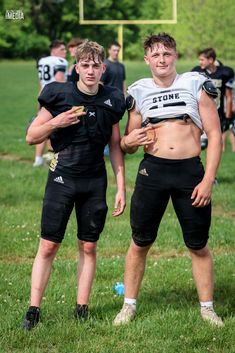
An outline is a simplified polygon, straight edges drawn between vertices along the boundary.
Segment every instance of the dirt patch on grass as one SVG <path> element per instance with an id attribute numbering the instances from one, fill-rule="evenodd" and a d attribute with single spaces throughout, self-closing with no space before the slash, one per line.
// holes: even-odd
<path id="1" fill-rule="evenodd" d="M 0 153 L 0 160 L 13 161 L 19 161 L 24 163 L 31 164 L 32 162 L 33 161 L 25 158 L 23 158 L 17 155 L 11 154 L 6 154 Z"/>
<path id="2" fill-rule="evenodd" d="M 235 211 L 227 211 L 220 206 L 216 205 L 218 206 L 213 207 L 213 215 L 219 217 L 221 217 L 229 219 L 235 219 Z"/>

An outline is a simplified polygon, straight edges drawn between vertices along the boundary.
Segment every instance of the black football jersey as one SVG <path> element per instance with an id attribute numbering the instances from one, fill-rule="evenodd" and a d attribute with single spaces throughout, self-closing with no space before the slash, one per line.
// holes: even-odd
<path id="1" fill-rule="evenodd" d="M 212 73 L 205 69 L 201 69 L 201 67 L 197 66 L 192 69 L 192 71 L 195 71 L 203 73 L 212 80 L 212 81 L 218 92 L 218 97 L 216 98 L 216 102 L 218 111 L 220 118 L 224 118 L 225 115 L 224 110 L 224 100 L 226 87 L 232 89 L 234 76 L 234 71 L 229 67 L 222 65 L 217 66 L 217 67 L 216 71 Z"/>
<path id="2" fill-rule="evenodd" d="M 120 121 L 125 111 L 125 99 L 123 93 L 117 88 L 100 85 L 97 94 L 93 96 L 85 94 L 78 90 L 77 85 L 72 82 L 61 83 L 54 82 L 45 86 L 38 99 L 39 103 L 49 111 L 53 117 L 72 108 L 74 106 L 84 106 L 86 115 L 82 116 L 79 123 L 65 128 L 58 129 L 50 135 L 51 144 L 54 150 L 57 154 L 52 168 L 58 170 L 62 173 L 73 174 L 87 173 L 91 171 L 102 169 L 104 165 L 103 156 L 103 149 L 110 139 L 112 132 L 112 126 Z"/>

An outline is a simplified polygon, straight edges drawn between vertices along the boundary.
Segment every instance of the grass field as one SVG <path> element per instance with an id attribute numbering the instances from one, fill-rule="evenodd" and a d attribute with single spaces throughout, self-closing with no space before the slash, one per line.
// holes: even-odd
<path id="1" fill-rule="evenodd" d="M 231 153 L 229 143 L 223 156 L 218 173 L 219 184 L 214 188 L 213 199 L 213 217 L 209 243 L 214 255 L 215 279 L 215 297 L 216 309 L 225 321 L 225 327 L 221 329 L 211 327 L 200 320 L 197 296 L 191 273 L 191 262 L 182 240 L 181 232 L 171 205 L 168 208 L 160 227 L 158 240 L 151 250 L 138 303 L 138 319 L 126 327 L 113 328 L 112 321 L 122 304 L 123 297 L 116 296 L 113 291 L 114 282 L 123 280 L 124 259 L 130 240 L 129 213 L 130 196 L 133 189 L 136 171 L 142 152 L 126 157 L 127 207 L 124 215 L 116 220 L 111 217 L 115 188 L 114 178 L 108 160 L 107 165 L 109 180 L 108 196 L 109 212 L 106 225 L 99 243 L 97 270 L 90 303 L 92 319 L 81 325 L 74 321 L 72 313 L 76 298 L 76 264 L 77 260 L 75 219 L 73 215 L 67 229 L 66 236 L 54 263 L 51 279 L 42 304 L 42 321 L 35 330 L 29 333 L 23 332 L 20 327 L 29 300 L 31 267 L 37 247 L 40 229 L 40 213 L 47 173 L 46 169 L 32 169 L 34 149 L 25 144 L 25 131 L 27 123 L 37 110 L 37 94 L 38 86 L 34 62 L 0 62 L 1 127 L 0 150 L 0 291 L 0 353 L 175 353 L 235 353 L 235 269 L 234 264 L 235 244 L 235 156 Z M 141 63 L 126 62 L 128 84 L 144 76 L 149 76 L 148 69 Z M 182 72 L 188 70 L 197 63 L 178 62 L 178 70 Z M 126 117 L 122 123 L 122 131 L 126 121 Z M 201 160 L 205 161 L 205 156 L 203 151 Z"/>

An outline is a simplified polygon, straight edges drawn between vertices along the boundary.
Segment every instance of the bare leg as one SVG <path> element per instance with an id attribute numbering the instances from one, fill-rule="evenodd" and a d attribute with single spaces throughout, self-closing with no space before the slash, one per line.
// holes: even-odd
<path id="1" fill-rule="evenodd" d="M 203 249 L 199 250 L 195 250 L 189 249 L 191 255 L 192 261 L 192 271 L 198 294 L 199 300 L 201 302 L 213 301 L 213 289 L 214 285 L 213 274 L 213 263 L 211 254 L 209 249 L 207 245 Z"/>
<path id="2" fill-rule="evenodd" d="M 226 131 L 222 133 L 222 151 L 225 152 L 226 147 L 226 143 L 227 131 Z"/>
<path id="3" fill-rule="evenodd" d="M 97 243 L 87 242 L 78 240 L 79 252 L 78 275 L 78 285 L 77 304 L 88 304 L 92 286 L 93 280 L 95 275 L 96 267 L 96 249 Z"/>
<path id="4" fill-rule="evenodd" d="M 43 141 L 42 143 L 36 145 L 35 148 L 35 156 L 42 157 L 42 156 L 44 152 L 45 146 L 46 148 L 47 141 Z"/>
<path id="5" fill-rule="evenodd" d="M 136 307 L 135 303 L 131 303 L 130 300 L 135 300 L 137 298 L 141 284 L 144 274 L 146 261 L 146 257 L 151 245 L 144 247 L 140 247 L 135 244 L 132 239 L 126 258 L 125 271 L 124 279 L 125 289 L 125 300 L 122 308 L 115 318 L 113 322 L 114 326 L 118 326 L 123 324 L 127 324 L 135 318 L 136 314 Z"/>
<path id="6" fill-rule="evenodd" d="M 229 138 L 231 145 L 232 152 L 235 152 L 235 137 L 232 131 L 230 129 L 229 131 Z"/>
<path id="7" fill-rule="evenodd" d="M 143 277 L 145 269 L 146 259 L 147 254 L 151 246 L 151 245 L 144 247 L 140 247 L 135 244 L 132 239 L 126 258 L 125 271 L 124 279 L 125 285 L 125 298 L 137 298 Z"/>
<path id="8" fill-rule="evenodd" d="M 32 270 L 32 274 L 31 297 L 31 306 L 39 307 L 46 287 L 50 276 L 52 264 L 56 254 L 59 248 L 60 244 L 56 243 L 43 239 L 41 239 L 36 257 L 35 258 Z"/>

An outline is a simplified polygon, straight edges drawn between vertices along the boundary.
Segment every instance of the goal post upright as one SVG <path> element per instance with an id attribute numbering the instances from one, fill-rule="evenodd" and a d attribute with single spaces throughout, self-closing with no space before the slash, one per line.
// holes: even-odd
<path id="1" fill-rule="evenodd" d="M 84 19 L 84 0 L 79 0 L 79 23 L 82 25 L 112 25 L 117 24 L 118 26 L 118 41 L 121 46 L 121 49 L 119 55 L 120 61 L 124 60 L 123 59 L 123 25 L 130 24 L 142 25 L 145 24 L 176 24 L 177 22 L 177 0 L 172 0 L 172 19 L 150 20 L 94 20 Z"/>

